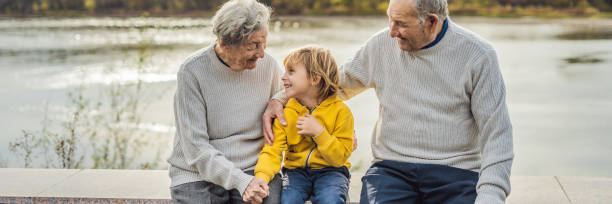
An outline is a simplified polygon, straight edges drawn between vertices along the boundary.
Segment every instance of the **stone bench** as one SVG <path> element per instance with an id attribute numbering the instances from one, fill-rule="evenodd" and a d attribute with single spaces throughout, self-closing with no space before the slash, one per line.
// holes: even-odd
<path id="1" fill-rule="evenodd" d="M 87 169 L 82 170 L 76 169 L 38 169 L 0 168 L 0 203 L 77 203 L 81 202 L 96 203 L 170 203 L 170 196 L 169 187 L 170 181 L 166 170 L 109 170 Z M 544 204 L 548 203 L 555 204 L 612 203 L 612 177 L 577 177 L 555 176 L 511 176 L 512 192 L 506 203 L 533 203 Z M 361 186 L 361 174 L 353 174 L 349 193 L 352 203 L 358 203 Z"/>

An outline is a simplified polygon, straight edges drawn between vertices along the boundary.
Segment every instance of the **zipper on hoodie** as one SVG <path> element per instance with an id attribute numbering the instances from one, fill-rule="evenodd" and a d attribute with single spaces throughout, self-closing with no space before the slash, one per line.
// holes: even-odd
<path id="1" fill-rule="evenodd" d="M 308 168 L 308 162 L 311 155 L 313 151 L 317 148 L 317 144 L 312 137 L 310 137 L 312 141 L 315 145 L 316 146 L 312 148 L 308 154 L 305 162 L 305 168 Z M 316 107 L 311 110 L 313 111 L 309 110 L 309 114 L 312 115 L 312 111 L 313 113 L 314 111 L 317 107 Z"/>

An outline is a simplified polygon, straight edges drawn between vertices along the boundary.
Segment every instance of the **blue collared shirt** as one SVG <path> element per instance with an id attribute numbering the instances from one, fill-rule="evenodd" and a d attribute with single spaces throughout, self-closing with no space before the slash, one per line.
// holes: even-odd
<path id="1" fill-rule="evenodd" d="M 422 48 L 420 50 L 430 48 L 434 46 L 443 38 L 448 27 L 448 20 L 446 19 L 445 18 L 443 28 L 434 41 Z"/>

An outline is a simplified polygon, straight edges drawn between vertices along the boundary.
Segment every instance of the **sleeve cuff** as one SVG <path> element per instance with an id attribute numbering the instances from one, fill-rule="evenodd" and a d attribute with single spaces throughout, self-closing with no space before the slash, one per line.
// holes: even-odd
<path id="1" fill-rule="evenodd" d="M 319 134 L 313 137 L 313 140 L 318 144 L 316 145 L 321 146 L 325 147 L 330 145 L 328 144 L 331 143 L 332 136 L 324 128 L 322 132 Z"/>
<path id="2" fill-rule="evenodd" d="M 266 182 L 268 184 L 270 183 L 268 182 L 272 179 L 269 176 L 262 172 L 257 172 L 259 173 L 255 173 L 255 177 L 259 178 Z"/>
<path id="3" fill-rule="evenodd" d="M 477 190 L 477 196 L 475 202 L 475 204 L 504 204 L 506 199 L 506 193 L 500 188 L 495 186 L 489 185 L 481 185 Z"/>
<path id="4" fill-rule="evenodd" d="M 275 100 L 277 100 L 282 103 L 280 104 L 286 105 L 288 101 L 288 99 L 285 95 L 285 91 L 279 91 L 279 92 L 273 95 L 272 99 Z"/>
<path id="5" fill-rule="evenodd" d="M 242 195 L 248 185 L 254 177 L 245 173 L 241 171 L 237 170 L 233 175 L 233 179 L 234 177 L 236 180 L 235 188 L 240 192 L 240 195 Z"/>

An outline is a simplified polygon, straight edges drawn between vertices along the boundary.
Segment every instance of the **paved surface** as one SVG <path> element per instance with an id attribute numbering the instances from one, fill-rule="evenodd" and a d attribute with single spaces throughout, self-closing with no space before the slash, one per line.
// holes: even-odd
<path id="1" fill-rule="evenodd" d="M 169 190 L 170 180 L 166 171 L 162 170 L 98 170 L 90 169 L 82 170 L 72 169 L 68 170 L 62 169 L 34 169 L 0 168 L 0 203 L 77 203 L 81 201 L 100 203 L 169 203 L 170 195 Z M 512 192 L 506 203 L 515 204 L 532 203 L 543 204 L 579 204 L 612 203 L 612 177 L 576 177 L 554 176 L 511 176 Z M 360 175 L 353 174 L 351 179 L 350 196 L 351 201 L 358 203 L 361 186 Z"/>

